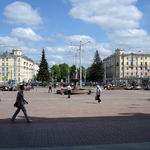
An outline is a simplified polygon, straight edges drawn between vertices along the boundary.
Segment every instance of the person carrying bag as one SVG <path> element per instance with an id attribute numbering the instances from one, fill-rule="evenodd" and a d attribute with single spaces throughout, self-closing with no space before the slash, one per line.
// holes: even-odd
<path id="1" fill-rule="evenodd" d="M 16 101 L 14 104 L 14 107 L 18 108 L 17 109 L 13 116 L 12 115 L 11 121 L 14 122 L 17 115 L 20 111 L 21 110 L 22 110 L 27 121 L 29 124 L 31 121 L 32 120 L 28 118 L 30 117 L 28 117 L 26 109 L 24 105 L 29 103 L 24 99 L 24 92 L 23 94 L 24 90 L 24 85 L 20 85 L 19 87 L 20 89 L 17 94 Z"/>

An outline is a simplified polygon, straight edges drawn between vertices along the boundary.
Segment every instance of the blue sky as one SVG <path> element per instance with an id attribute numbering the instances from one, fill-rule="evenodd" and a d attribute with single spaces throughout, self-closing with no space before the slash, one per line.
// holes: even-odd
<path id="1" fill-rule="evenodd" d="M 82 46 L 83 52 L 83 66 L 87 67 L 92 63 L 95 51 L 98 50 L 102 59 L 112 54 L 116 48 L 121 48 L 127 51 L 138 52 L 139 50 L 149 54 L 150 46 L 150 8 L 150 0 L 77 0 L 22 0 L 18 1 L 12 0 L 2 0 L 0 3 L 0 51 L 11 51 L 12 48 L 18 48 L 22 49 L 23 53 L 34 60 L 38 63 L 41 57 L 42 48 L 45 49 L 47 60 L 50 66 L 57 63 L 64 63 L 75 64 L 75 53 L 78 54 L 79 44 L 80 40 L 83 43 L 90 42 Z M 77 65 L 79 63 L 77 58 Z"/>

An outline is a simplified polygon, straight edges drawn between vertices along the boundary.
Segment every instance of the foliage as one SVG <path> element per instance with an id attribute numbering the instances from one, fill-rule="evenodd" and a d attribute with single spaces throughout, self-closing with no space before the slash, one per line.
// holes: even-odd
<path id="1" fill-rule="evenodd" d="M 37 76 L 37 80 L 43 82 L 41 83 L 45 82 L 48 82 L 49 80 L 49 73 L 48 64 L 45 57 L 45 52 L 43 48 L 42 52 L 41 63 L 40 61 L 39 70 Z"/>
<path id="2" fill-rule="evenodd" d="M 90 81 L 98 82 L 102 82 L 103 80 L 104 74 L 104 70 L 103 63 L 100 58 L 98 51 L 96 51 L 95 54 L 93 63 L 89 69 L 88 67 L 88 76 Z"/>
<path id="3" fill-rule="evenodd" d="M 61 64 L 59 64 L 60 71 L 60 75 L 61 79 L 62 79 L 66 80 L 68 77 L 70 69 L 69 70 L 69 65 L 65 63 Z"/>
<path id="4" fill-rule="evenodd" d="M 56 80 L 60 80 L 60 74 L 61 76 L 60 71 L 59 65 L 53 65 L 51 69 L 51 79 L 52 77 L 51 81 L 52 79 Z"/>
<path id="5" fill-rule="evenodd" d="M 74 65 L 73 64 L 70 68 L 70 77 L 71 79 L 75 79 L 76 77 L 76 66 Z"/>

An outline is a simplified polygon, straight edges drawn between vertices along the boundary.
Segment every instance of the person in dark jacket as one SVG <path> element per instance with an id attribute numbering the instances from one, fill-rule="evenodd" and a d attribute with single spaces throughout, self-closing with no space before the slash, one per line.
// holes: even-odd
<path id="1" fill-rule="evenodd" d="M 31 118 L 30 120 L 29 118 L 27 114 L 27 113 L 26 109 L 24 105 L 29 103 L 24 99 L 24 92 L 23 94 L 24 90 L 24 85 L 20 85 L 19 87 L 20 89 L 17 94 L 16 101 L 14 105 L 16 108 L 17 106 L 17 109 L 13 116 L 12 115 L 11 121 L 14 122 L 17 115 L 20 111 L 21 110 L 22 110 L 26 119 L 28 123 L 32 122 Z"/>

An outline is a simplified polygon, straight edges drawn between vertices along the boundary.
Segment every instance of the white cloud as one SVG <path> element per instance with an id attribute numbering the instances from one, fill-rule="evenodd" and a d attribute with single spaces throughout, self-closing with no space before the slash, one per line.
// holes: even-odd
<path id="1" fill-rule="evenodd" d="M 50 56 L 58 61 L 63 60 L 63 56 L 57 55 L 52 55 Z"/>
<path id="2" fill-rule="evenodd" d="M 33 53 L 33 54 L 37 52 L 37 49 L 32 47 L 21 46 L 21 48 L 24 52 L 29 54 Z"/>
<path id="3" fill-rule="evenodd" d="M 103 28 L 117 29 L 120 28 L 132 28 L 139 27 L 139 20 L 141 19 L 142 15 L 142 14 L 134 5 L 134 3 L 138 0 L 119 0 L 121 1 L 115 0 L 85 0 L 87 1 L 81 0 L 71 0 L 72 5 L 72 9 L 70 11 L 70 15 L 74 17 L 75 18 L 80 19 L 84 21 L 96 24 L 102 27 Z"/>
<path id="4" fill-rule="evenodd" d="M 135 4 L 138 0 L 85 0 L 87 1 L 81 0 L 70 0 L 72 7 L 70 11 L 70 15 L 75 18 L 87 22 L 97 25 L 105 31 L 107 36 L 108 36 L 109 42 L 107 44 L 110 50 L 103 45 L 103 43 L 101 43 L 102 47 L 99 48 L 106 50 L 109 55 L 111 49 L 112 50 L 114 51 L 114 49 L 119 48 L 129 49 L 131 48 L 135 50 L 135 51 L 141 49 L 147 52 L 150 50 L 150 37 L 148 33 L 144 29 L 140 28 L 140 19 L 141 21 L 143 15 L 141 11 L 139 10 Z"/>
<path id="5" fill-rule="evenodd" d="M 63 47 L 46 47 L 46 49 L 47 49 L 49 53 L 62 53 L 66 52 L 66 49 Z"/>
<path id="6" fill-rule="evenodd" d="M 41 17 L 36 9 L 33 9 L 31 5 L 27 3 L 19 1 L 15 1 L 17 2 L 14 2 L 6 6 L 3 15 L 4 13 L 4 15 L 7 19 L 8 22 L 15 24 L 22 24 L 36 26 L 42 23 L 43 22 L 42 17 Z"/>
<path id="7" fill-rule="evenodd" d="M 120 30 L 112 32 L 109 36 L 112 42 L 111 45 L 114 47 L 120 47 L 126 49 L 132 49 L 136 51 L 136 50 L 138 51 L 140 49 L 145 51 L 145 53 L 146 51 L 147 53 L 150 48 L 150 37 L 146 31 L 142 29 L 130 29 L 126 30 Z"/>
<path id="8" fill-rule="evenodd" d="M 24 45 L 23 41 L 19 41 L 17 38 L 6 36 L 1 36 L 0 39 L 0 46 L 2 47 L 13 48 L 17 48 L 21 46 L 23 43 Z"/>
<path id="9" fill-rule="evenodd" d="M 37 41 L 42 40 L 42 37 L 38 35 L 30 28 L 23 28 L 19 27 L 21 28 L 16 28 L 12 30 L 11 35 L 20 39 L 26 40 Z"/>
<path id="10" fill-rule="evenodd" d="M 65 36 L 65 40 L 68 42 L 70 42 L 74 43 L 79 44 L 80 41 L 84 42 L 82 43 L 90 41 L 91 43 L 95 43 L 95 40 L 91 37 L 87 35 L 73 35 L 71 36 Z"/>

